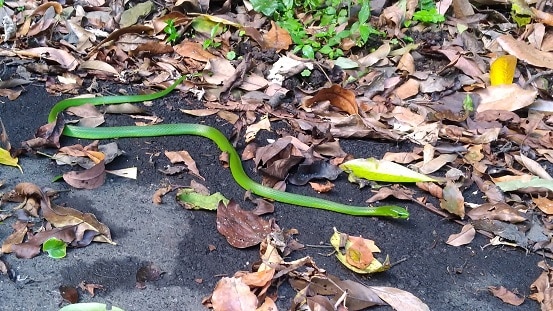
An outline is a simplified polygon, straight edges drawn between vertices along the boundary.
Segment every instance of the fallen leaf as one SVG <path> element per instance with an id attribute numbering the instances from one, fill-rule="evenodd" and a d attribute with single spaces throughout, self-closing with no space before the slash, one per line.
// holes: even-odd
<path id="1" fill-rule="evenodd" d="M 398 310 L 421 311 L 430 311 L 430 308 L 423 302 L 418 298 L 412 294 L 406 291 L 400 289 L 389 287 L 373 286 L 369 286 L 380 298 L 390 305 L 393 309 Z"/>
<path id="2" fill-rule="evenodd" d="M 314 96 L 303 101 L 306 107 L 310 107 L 319 102 L 325 101 L 329 101 L 332 106 L 336 107 L 341 110 L 346 112 L 351 115 L 355 115 L 358 114 L 358 107 L 355 94 L 352 90 L 345 89 L 338 85 L 335 84 L 330 87 L 322 89 Z"/>
<path id="3" fill-rule="evenodd" d="M 225 277 L 218 281 L 211 297 L 212 306 L 214 310 L 241 311 L 252 311 L 257 309 L 258 300 L 255 294 L 250 291 L 250 287 L 243 282 L 241 278 L 233 278 Z"/>
<path id="4" fill-rule="evenodd" d="M 202 179 L 203 180 L 205 180 L 205 178 L 201 176 L 195 162 L 187 151 L 183 150 L 181 151 L 165 151 L 165 154 L 170 161 L 170 162 L 174 164 L 177 163 L 184 163 L 189 170 L 196 176 Z"/>
<path id="5" fill-rule="evenodd" d="M 467 216 L 474 220 L 480 220 L 485 219 L 506 221 L 512 223 L 518 223 L 526 221 L 526 218 L 518 211 L 510 206 L 506 203 L 502 202 L 495 203 L 485 203 L 467 212 Z"/>
<path id="6" fill-rule="evenodd" d="M 476 232 L 476 231 L 472 224 L 468 224 L 463 226 L 460 233 L 450 235 L 447 241 L 446 240 L 446 244 L 454 246 L 459 246 L 463 245 L 468 244 L 474 239 Z"/>
<path id="7" fill-rule="evenodd" d="M 267 33 L 263 35 L 263 49 L 275 49 L 277 53 L 283 50 L 288 50 L 290 45 L 293 43 L 290 35 L 287 30 L 280 27 L 273 21 L 271 21 L 271 29 Z"/>
<path id="8" fill-rule="evenodd" d="M 452 181 L 448 181 L 443 189 L 443 196 L 440 200 L 440 207 L 448 211 L 453 214 L 458 215 L 462 219 L 464 218 L 465 214 L 464 202 L 464 198 L 461 192 L 458 187 Z"/>
<path id="9" fill-rule="evenodd" d="M 330 191 L 334 188 L 334 184 L 329 181 L 326 181 L 324 184 L 312 182 L 309 182 L 310 185 L 313 189 L 319 193 L 325 193 Z"/>
<path id="10" fill-rule="evenodd" d="M 490 66 L 490 81 L 491 85 L 496 85 L 511 84 L 514 78 L 517 61 L 516 57 L 512 55 L 502 55 L 493 61 Z"/>
<path id="11" fill-rule="evenodd" d="M 179 190 L 176 196 L 177 198 L 177 202 L 182 205 L 187 209 L 196 209 L 217 210 L 220 202 L 224 204 L 229 204 L 229 200 L 220 193 L 219 192 L 209 195 L 210 194 L 198 193 L 195 189 L 189 188 L 186 188 Z"/>
<path id="12" fill-rule="evenodd" d="M 546 197 L 539 197 L 535 198 L 532 198 L 532 200 L 540 210 L 546 214 L 551 215 L 553 214 L 553 200 L 551 200 Z"/>
<path id="13" fill-rule="evenodd" d="M 217 211 L 217 229 L 227 240 L 232 246 L 239 248 L 245 248 L 260 244 L 271 231 L 271 223 L 256 215 L 251 212 L 243 210 L 232 200 L 226 205 L 220 201 Z"/>
<path id="14" fill-rule="evenodd" d="M 390 267 L 389 259 L 388 256 L 383 264 L 372 255 L 373 252 L 380 252 L 380 249 L 375 245 L 374 241 L 357 237 L 353 237 L 338 231 L 334 227 L 334 234 L 330 237 L 330 242 L 336 252 L 335 252 L 337 259 L 349 269 L 357 273 L 364 274 L 380 272 L 388 270 Z"/>
<path id="15" fill-rule="evenodd" d="M 82 290 L 89 293 L 91 297 L 94 297 L 95 295 L 95 291 L 98 289 L 104 289 L 104 286 L 100 284 L 88 283 L 84 282 L 86 281 L 81 281 L 81 283 L 79 283 L 78 287 Z"/>
<path id="16" fill-rule="evenodd" d="M 515 39 L 511 34 L 507 34 L 501 36 L 496 39 L 499 44 L 506 52 L 527 63 L 538 67 L 542 67 L 546 68 L 553 69 L 553 55 L 549 52 L 539 50 L 529 44 L 522 41 Z"/>
<path id="17" fill-rule="evenodd" d="M 396 163 L 384 160 L 378 160 L 374 158 L 369 158 L 365 159 L 357 159 L 351 160 L 340 165 L 341 169 L 350 174 L 348 178 L 350 181 L 354 181 L 359 178 L 376 181 L 391 182 L 413 182 L 430 181 L 435 182 L 435 179 L 416 172 L 406 167 Z"/>
<path id="18" fill-rule="evenodd" d="M 523 89 L 516 84 L 508 84 L 506 85 L 500 85 L 490 86 L 476 92 L 481 98 L 480 103 L 477 108 L 477 112 L 482 112 L 488 110 L 501 110 L 514 111 L 531 105 L 534 101 L 537 95 L 537 90 L 533 89 Z"/>
<path id="19" fill-rule="evenodd" d="M 105 181 L 106 174 L 104 161 L 103 160 L 91 168 L 83 171 L 74 171 L 68 172 L 63 174 L 63 178 L 67 183 L 73 187 L 80 189 L 95 189 L 103 185 Z"/>
<path id="20" fill-rule="evenodd" d="M 524 303 L 525 298 L 518 295 L 506 289 L 505 287 L 501 286 L 499 287 L 489 286 L 488 289 L 494 296 L 502 300 L 502 301 L 511 305 L 518 306 Z"/>

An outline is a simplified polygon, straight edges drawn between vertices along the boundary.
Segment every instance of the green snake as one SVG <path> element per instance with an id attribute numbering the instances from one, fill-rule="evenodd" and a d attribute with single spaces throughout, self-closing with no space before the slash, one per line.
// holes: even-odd
<path id="1" fill-rule="evenodd" d="M 197 124 L 177 123 L 179 124 L 166 124 L 146 126 L 125 126 L 92 128 L 69 125 L 64 126 L 63 135 L 76 138 L 87 139 L 108 139 L 128 137 L 154 137 L 176 135 L 193 135 L 207 138 L 214 142 L 220 150 L 227 153 L 229 157 L 229 164 L 232 175 L 236 182 L 243 188 L 259 196 L 280 202 L 300 206 L 321 209 L 350 215 L 388 217 L 406 219 L 410 216 L 408 211 L 401 206 L 391 205 L 370 207 L 362 206 L 352 206 L 334 202 L 328 200 L 281 191 L 261 185 L 250 178 L 244 170 L 238 153 L 225 136 L 217 129 L 209 126 Z M 59 113 L 70 107 L 84 105 L 82 104 L 103 105 L 118 104 L 128 102 L 137 102 L 150 101 L 165 96 L 184 80 L 184 76 L 175 81 L 172 85 L 164 90 L 152 94 L 140 95 L 107 96 L 92 98 L 70 98 L 59 101 L 51 110 L 48 117 L 48 122 L 55 121 Z"/>

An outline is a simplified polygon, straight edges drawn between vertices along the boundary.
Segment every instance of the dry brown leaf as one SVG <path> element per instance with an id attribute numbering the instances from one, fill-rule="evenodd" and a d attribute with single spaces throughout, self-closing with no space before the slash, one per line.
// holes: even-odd
<path id="1" fill-rule="evenodd" d="M 74 242 L 77 237 L 76 235 L 77 231 L 77 226 L 72 225 L 62 227 L 50 229 L 50 230 L 41 231 L 32 236 L 26 241 L 22 243 L 12 245 L 11 250 L 15 253 L 18 258 L 23 258 L 27 259 L 32 258 L 40 254 L 41 249 L 41 245 L 47 240 L 51 238 L 56 238 L 61 240 L 68 244 Z"/>
<path id="2" fill-rule="evenodd" d="M 106 173 L 105 168 L 105 164 L 102 159 L 98 164 L 94 165 L 92 168 L 81 171 L 74 171 L 68 172 L 63 174 L 63 178 L 67 183 L 73 187 L 80 189 L 95 189 L 103 185 L 105 181 Z"/>
<path id="3" fill-rule="evenodd" d="M 524 303 L 525 298 L 514 293 L 506 289 L 505 287 L 501 286 L 499 287 L 489 286 L 488 289 L 494 296 L 500 299 L 504 302 L 515 306 L 518 306 Z"/>
<path id="4" fill-rule="evenodd" d="M 12 226 L 14 232 L 4 239 L 1 249 L 1 253 L 11 253 L 13 245 L 22 243 L 28 231 L 27 223 L 19 221 L 16 221 Z"/>
<path id="5" fill-rule="evenodd" d="M 214 310 L 239 311 L 252 311 L 257 309 L 258 300 L 255 294 L 251 292 L 249 287 L 243 282 L 241 278 L 235 278 L 223 277 L 216 285 L 214 291 L 211 297 L 212 306 Z"/>
<path id="6" fill-rule="evenodd" d="M 390 305 L 393 309 L 398 310 L 421 311 L 430 311 L 430 308 L 423 302 L 418 298 L 412 294 L 406 291 L 397 288 L 387 287 L 373 286 L 369 286 L 380 298 Z"/>
<path id="7" fill-rule="evenodd" d="M 533 89 L 523 89 L 516 84 L 509 84 L 505 85 L 488 86 L 486 89 L 478 90 L 476 93 L 480 96 L 481 100 L 477 108 L 477 112 L 482 112 L 488 110 L 499 110 L 514 111 L 528 106 L 533 103 L 537 95 L 537 90 Z"/>
<path id="8" fill-rule="evenodd" d="M 399 98 L 403 100 L 416 95 L 420 92 L 419 91 L 420 82 L 415 79 L 409 79 L 394 90 L 394 94 Z"/>
<path id="9" fill-rule="evenodd" d="M 518 161 L 527 168 L 530 172 L 543 179 L 549 180 L 553 180 L 553 179 L 545 169 L 537 162 L 529 158 L 522 153 L 519 154 L 514 156 L 517 161 Z"/>
<path id="10" fill-rule="evenodd" d="M 47 59 L 58 63 L 65 69 L 72 71 L 79 65 L 78 61 L 70 54 L 65 50 L 48 47 L 38 47 L 19 51 L 15 52 L 19 55 L 25 57 L 30 57 L 38 59 Z"/>
<path id="11" fill-rule="evenodd" d="M 526 221 L 526 218 L 522 216 L 520 212 L 510 206 L 506 203 L 502 202 L 496 203 L 485 203 L 469 211 L 467 214 L 472 220 L 481 220 L 485 219 L 494 220 L 499 220 L 508 222 L 513 223 L 518 223 Z"/>
<path id="12" fill-rule="evenodd" d="M 522 41 L 516 40 L 510 33 L 505 35 L 501 36 L 496 39 L 499 44 L 505 51 L 521 60 L 538 67 L 542 67 L 550 69 L 553 69 L 553 54 L 551 53 L 539 50 L 528 44 Z"/>
<path id="13" fill-rule="evenodd" d="M 98 289 L 104 289 L 103 285 L 100 284 L 88 283 L 81 281 L 78 286 L 81 290 L 89 293 L 91 297 L 94 297 L 95 295 L 95 291 Z"/>
<path id="14" fill-rule="evenodd" d="M 303 104 L 307 107 L 310 107 L 319 102 L 325 101 L 329 101 L 331 105 L 340 109 L 341 110 L 346 112 L 351 115 L 355 115 L 358 114 L 358 107 L 355 94 L 352 90 L 345 89 L 338 85 L 335 84 L 330 87 L 322 89 L 314 96 L 305 100 Z"/>
<path id="15" fill-rule="evenodd" d="M 448 181 L 443 189 L 443 197 L 440 201 L 440 207 L 448 211 L 453 214 L 458 215 L 462 219 L 464 218 L 465 214 L 464 202 L 464 198 L 461 192 L 458 187 L 452 181 Z"/>
<path id="16" fill-rule="evenodd" d="M 162 199 L 164 195 L 173 190 L 173 187 L 171 186 L 165 186 L 167 187 L 158 188 L 160 189 L 156 190 L 152 198 L 153 203 L 157 205 L 161 204 L 163 203 Z"/>
<path id="17" fill-rule="evenodd" d="M 475 227 L 471 224 L 467 224 L 462 227 L 462 228 L 460 233 L 450 235 L 447 241 L 446 240 L 446 244 L 454 246 L 459 246 L 469 244 L 474 239 L 476 232 Z"/>
<path id="18" fill-rule="evenodd" d="M 23 90 L 17 90 L 17 91 L 9 89 L 0 89 L 0 96 L 2 96 L 6 97 L 10 100 L 15 100 L 21 95 L 22 91 Z"/>
<path id="19" fill-rule="evenodd" d="M 263 49 L 275 49 L 277 53 L 283 50 L 288 50 L 290 45 L 293 43 L 290 35 L 288 31 L 280 27 L 273 21 L 271 21 L 271 28 L 263 37 Z"/>
<path id="20" fill-rule="evenodd" d="M 546 197 L 540 197 L 536 198 L 532 198 L 532 200 L 540 210 L 546 214 L 551 215 L 553 214 L 553 200 L 551 200 Z"/>
<path id="21" fill-rule="evenodd" d="M 418 163 L 423 165 L 419 167 L 419 172 L 423 174 L 430 174 L 437 171 L 443 167 L 443 166 L 456 160 L 457 158 L 457 154 L 452 153 L 450 154 L 442 154 L 426 163 Z"/>
<path id="22" fill-rule="evenodd" d="M 140 267 L 137 271 L 136 276 L 136 282 L 135 287 L 139 289 L 146 289 L 146 282 L 158 281 L 165 272 L 161 270 L 158 266 L 151 262 L 149 262 Z"/>
<path id="23" fill-rule="evenodd" d="M 414 152 L 396 152 L 398 153 L 387 152 L 383 157 L 382 159 L 385 160 L 395 162 L 399 164 L 408 164 L 414 161 L 420 160 L 423 157 L 419 154 Z"/>
<path id="24" fill-rule="evenodd" d="M 349 264 L 359 269 L 366 269 L 371 263 L 374 259 L 372 252 L 369 248 L 366 243 L 370 243 L 374 246 L 374 241 L 364 239 L 363 237 L 348 236 L 348 240 L 351 242 L 350 246 L 346 250 L 346 259 Z"/>
<path id="25" fill-rule="evenodd" d="M 187 151 L 183 150 L 181 151 L 165 151 L 165 154 L 172 164 L 179 163 L 184 163 L 189 170 L 196 176 L 202 179 L 203 180 L 205 180 L 205 178 L 201 176 L 195 162 Z"/>
<path id="26" fill-rule="evenodd" d="M 309 182 L 310 186 L 316 191 L 319 193 L 325 193 L 331 191 L 334 187 L 335 186 L 332 182 L 328 181 L 327 181 L 323 184 L 315 182 Z"/>
<path id="27" fill-rule="evenodd" d="M 434 183 L 428 182 L 417 182 L 416 185 L 419 188 L 430 193 L 433 196 L 439 199 L 443 199 L 443 190 L 441 187 Z"/>
<path id="28" fill-rule="evenodd" d="M 116 69 L 111 65 L 105 62 L 98 60 L 87 60 L 80 64 L 79 68 L 82 69 L 97 70 L 107 72 L 112 74 L 117 77 L 119 76 L 119 71 Z"/>
<path id="29" fill-rule="evenodd" d="M 188 41 L 186 40 L 181 43 L 175 46 L 174 47 L 175 52 L 180 55 L 184 57 L 190 58 L 202 62 L 206 62 L 212 59 L 216 58 L 216 56 L 212 54 L 202 47 L 200 43 Z"/>
<path id="30" fill-rule="evenodd" d="M 217 229 L 227 240 L 232 246 L 239 248 L 245 248 L 260 244 L 271 231 L 271 223 L 249 211 L 242 210 L 239 205 L 232 201 L 231 200 L 227 206 L 220 201 L 217 211 Z"/>

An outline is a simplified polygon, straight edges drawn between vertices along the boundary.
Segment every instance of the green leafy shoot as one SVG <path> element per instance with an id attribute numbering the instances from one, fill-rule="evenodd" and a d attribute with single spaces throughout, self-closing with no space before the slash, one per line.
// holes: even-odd
<path id="1" fill-rule="evenodd" d="M 43 243 L 42 250 L 48 252 L 48 256 L 52 258 L 58 259 L 62 258 L 66 256 L 66 247 L 67 247 L 66 243 L 62 240 L 52 237 Z"/>
<path id="2" fill-rule="evenodd" d="M 176 28 L 174 24 L 174 19 L 169 19 L 166 21 L 166 26 L 164 27 L 164 31 L 168 36 L 166 40 L 168 43 L 172 44 L 176 43 L 179 38 L 180 40 L 180 35 Z"/>
<path id="3" fill-rule="evenodd" d="M 413 16 L 413 20 L 420 21 L 424 23 L 431 23 L 435 24 L 445 22 L 445 16 L 439 13 L 433 0 L 420 0 L 419 3 L 420 10 L 416 11 Z"/>
<path id="4" fill-rule="evenodd" d="M 467 94 L 464 100 L 463 101 L 463 110 L 467 112 L 470 112 L 474 111 L 474 104 L 472 99 L 470 95 L 471 94 Z"/>
<path id="5" fill-rule="evenodd" d="M 204 41 L 202 45 L 204 49 L 207 49 L 211 47 L 214 48 L 221 46 L 221 42 L 215 40 L 216 36 L 221 32 L 221 28 L 220 30 L 221 24 L 217 23 L 211 30 L 210 34 L 210 38 L 209 38 L 205 40 Z"/>

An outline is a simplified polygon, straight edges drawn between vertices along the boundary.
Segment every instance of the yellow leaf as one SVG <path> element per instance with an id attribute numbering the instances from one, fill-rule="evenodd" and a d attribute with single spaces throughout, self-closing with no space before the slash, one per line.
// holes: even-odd
<path id="1" fill-rule="evenodd" d="M 491 63 L 490 68 L 490 79 L 491 85 L 501 85 L 514 83 L 513 82 L 517 61 L 517 58 L 512 55 L 504 55 L 499 57 Z"/>
<path id="2" fill-rule="evenodd" d="M 0 164 L 17 167 L 19 168 L 22 173 L 22 169 L 20 165 L 18 165 L 18 158 L 12 158 L 9 152 L 9 151 L 6 150 L 2 148 L 0 148 Z"/>

